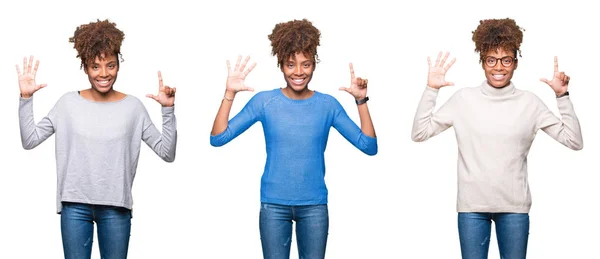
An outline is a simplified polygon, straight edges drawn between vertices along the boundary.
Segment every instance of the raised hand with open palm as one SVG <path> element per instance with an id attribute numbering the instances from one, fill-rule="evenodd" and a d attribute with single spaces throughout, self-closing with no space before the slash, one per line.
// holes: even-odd
<path id="1" fill-rule="evenodd" d="M 252 70 L 256 66 L 256 62 L 252 64 L 246 69 L 247 64 L 251 56 L 247 56 L 241 64 L 240 63 L 242 57 L 238 56 L 234 69 L 232 70 L 229 60 L 227 60 L 228 75 L 226 83 L 226 91 L 234 94 L 241 91 L 254 91 L 254 89 L 245 85 L 245 78 Z"/>
<path id="2" fill-rule="evenodd" d="M 17 63 L 16 68 L 18 74 L 19 86 L 22 98 L 30 98 L 34 93 L 40 89 L 48 85 L 46 84 L 36 84 L 35 78 L 39 65 L 39 60 L 35 61 L 35 66 L 33 66 L 34 57 L 30 55 L 29 62 L 25 56 L 23 59 L 23 70 L 22 72 Z"/>
<path id="3" fill-rule="evenodd" d="M 446 81 L 445 76 L 446 73 L 456 60 L 454 57 L 446 66 L 445 64 L 449 55 L 449 52 L 446 53 L 440 61 L 440 59 L 442 56 L 442 52 L 439 52 L 436 60 L 434 65 L 432 66 L 430 57 L 427 58 L 428 64 L 429 65 L 427 85 L 432 88 L 437 89 L 446 86 L 453 86 L 455 83 Z"/>

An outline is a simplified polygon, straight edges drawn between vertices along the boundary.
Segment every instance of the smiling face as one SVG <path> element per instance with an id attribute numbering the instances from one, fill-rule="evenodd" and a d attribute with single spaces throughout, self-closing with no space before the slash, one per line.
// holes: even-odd
<path id="1" fill-rule="evenodd" d="M 501 88 L 507 86 L 510 82 L 517 67 L 518 61 L 515 56 L 515 52 L 511 51 L 504 50 L 503 48 L 499 48 L 496 50 L 490 50 L 482 62 L 482 67 L 483 67 L 488 84 L 496 88 Z"/>
<path id="2" fill-rule="evenodd" d="M 308 84 L 312 78 L 313 72 L 315 67 L 312 59 L 308 58 L 302 53 L 297 53 L 294 55 L 289 57 L 287 61 L 283 63 L 281 69 L 284 75 L 288 88 L 293 91 L 297 95 L 301 95 L 308 90 Z"/>
<path id="3" fill-rule="evenodd" d="M 85 71 L 91 84 L 92 90 L 97 92 L 101 94 L 105 94 L 111 91 L 114 84 L 117 78 L 119 67 L 117 57 L 116 55 L 112 55 L 106 56 L 103 53 L 100 57 L 97 56 L 94 61 L 86 65 Z"/>

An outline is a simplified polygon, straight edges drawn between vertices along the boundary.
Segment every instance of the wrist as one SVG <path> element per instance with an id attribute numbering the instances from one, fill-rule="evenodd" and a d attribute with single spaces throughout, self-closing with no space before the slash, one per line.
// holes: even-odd
<path id="1" fill-rule="evenodd" d="M 568 93 L 570 92 L 566 91 L 562 93 L 554 93 L 556 94 L 556 98 L 565 97 L 563 96 L 567 96 L 570 94 Z"/>
<path id="2" fill-rule="evenodd" d="M 229 101 L 233 101 L 233 100 L 235 97 L 236 93 L 235 91 L 227 90 L 226 90 L 224 94 L 223 100 L 224 99 Z"/>
<path id="3" fill-rule="evenodd" d="M 26 98 L 27 99 L 32 97 L 32 94 L 25 94 L 21 93 L 20 95 L 22 98 Z"/>
<path id="4" fill-rule="evenodd" d="M 369 101 L 369 97 L 368 96 L 360 99 L 356 99 L 355 102 L 357 105 L 361 105 L 367 103 L 365 102 Z"/>

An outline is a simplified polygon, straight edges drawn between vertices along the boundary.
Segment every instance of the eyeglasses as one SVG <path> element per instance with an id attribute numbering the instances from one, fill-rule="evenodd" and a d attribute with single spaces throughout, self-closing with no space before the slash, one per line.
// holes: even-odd
<path id="1" fill-rule="evenodd" d="M 489 57 L 485 57 L 484 61 L 487 66 L 490 67 L 495 67 L 499 59 L 501 62 L 502 66 L 506 67 L 510 67 L 513 63 L 513 62 L 517 60 L 517 58 L 514 58 L 510 56 L 506 56 L 501 58 L 491 57 L 493 56 L 487 56 Z"/>

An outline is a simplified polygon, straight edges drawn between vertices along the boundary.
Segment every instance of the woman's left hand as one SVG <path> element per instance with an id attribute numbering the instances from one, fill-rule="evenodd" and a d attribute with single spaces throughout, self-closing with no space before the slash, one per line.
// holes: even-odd
<path id="1" fill-rule="evenodd" d="M 176 88 L 163 85 L 163 81 L 162 76 L 160 71 L 158 71 L 159 86 L 159 90 L 158 95 L 147 94 L 146 97 L 151 98 L 158 102 L 159 103 L 164 107 L 170 107 L 174 105 L 174 103 Z"/>
<path id="2" fill-rule="evenodd" d="M 357 100 L 364 99 L 367 95 L 367 89 L 368 79 L 363 79 L 359 77 L 355 77 L 355 73 L 351 62 L 349 65 L 351 77 L 351 86 L 349 87 L 340 87 L 339 90 L 341 90 L 345 91 L 349 93 Z"/>
<path id="3" fill-rule="evenodd" d="M 543 78 L 540 79 L 541 81 L 546 83 L 547 84 L 552 88 L 556 95 L 556 96 L 560 96 L 567 92 L 570 79 L 569 75 L 568 77 L 564 72 L 559 72 L 558 65 L 557 57 L 555 55 L 554 60 L 554 72 L 552 80 L 550 80 Z"/>

